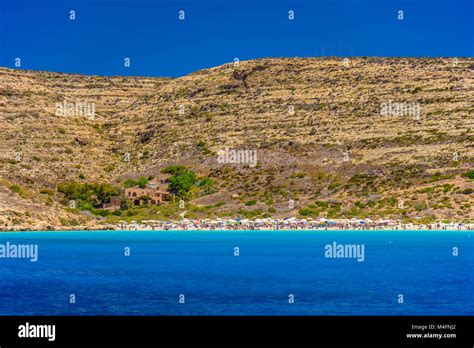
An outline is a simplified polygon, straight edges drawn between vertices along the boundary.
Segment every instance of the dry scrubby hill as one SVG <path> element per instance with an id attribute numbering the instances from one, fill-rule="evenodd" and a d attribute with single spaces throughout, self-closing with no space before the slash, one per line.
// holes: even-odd
<path id="1" fill-rule="evenodd" d="M 276 215 L 293 215 L 300 212 L 314 216 L 425 217 L 462 220 L 472 219 L 472 182 L 460 175 L 473 167 L 474 59 L 460 59 L 455 65 L 451 59 L 390 59 L 362 58 L 352 59 L 346 67 L 341 59 L 265 59 L 229 64 L 196 72 L 178 79 L 124 77 L 105 77 L 0 69 L 0 220 L 9 223 L 36 223 L 48 217 L 50 224 L 71 216 L 57 203 L 60 198 L 54 191 L 58 182 L 83 177 L 87 180 L 116 182 L 125 177 L 154 173 L 167 164 L 184 164 L 215 179 L 219 193 L 195 199 L 196 204 L 226 203 L 212 213 L 259 210 Z M 227 146 L 231 148 L 257 150 L 259 164 L 254 167 L 217 164 L 216 152 Z M 61 117 L 55 114 L 56 103 L 64 101 L 95 103 L 96 117 L 69 116 Z M 380 116 L 381 103 L 419 103 L 422 112 L 419 121 L 410 116 Z M 290 198 L 296 201 L 296 210 L 287 208 Z M 11 185 L 18 185 L 19 189 L 12 200 Z M 130 153 L 130 162 L 123 161 L 125 153 Z M 342 161 L 347 149 L 350 161 Z M 21 161 L 14 160 L 17 153 L 21 153 Z M 244 205 L 250 201 L 257 201 L 253 206 Z"/>

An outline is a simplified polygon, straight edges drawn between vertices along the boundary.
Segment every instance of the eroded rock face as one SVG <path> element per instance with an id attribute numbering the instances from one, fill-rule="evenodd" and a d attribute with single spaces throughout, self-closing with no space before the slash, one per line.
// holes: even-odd
<path id="1" fill-rule="evenodd" d="M 125 77 L 103 77 L 5 69 L 0 69 L 0 191 L 0 223 L 60 223 L 60 218 L 71 218 L 63 208 L 55 191 L 57 183 L 83 176 L 85 180 L 114 182 L 119 178 L 138 173 L 152 173 L 166 164 L 184 164 L 216 180 L 220 193 L 215 197 L 255 197 L 257 205 L 246 208 L 244 198 L 229 198 L 221 211 L 276 208 L 276 215 L 297 215 L 300 211 L 285 208 L 289 199 L 297 200 L 300 208 L 320 200 L 342 202 L 335 216 L 366 213 L 369 217 L 430 214 L 439 219 L 472 219 L 472 182 L 460 175 L 473 167 L 474 84 L 473 59 L 440 59 L 356 58 L 346 62 L 341 59 L 265 59 L 229 64 L 201 71 L 176 79 Z M 226 148 L 257 151 L 258 163 L 255 167 L 232 163 L 218 163 L 216 154 Z M 9 189 L 16 184 L 28 192 L 23 196 Z M 58 113 L 58 103 L 71 108 L 69 113 Z M 400 201 L 404 202 L 404 212 L 395 208 Z M 320 212 L 324 217 L 331 212 L 320 206 Z M 205 199 L 207 205 L 213 203 L 211 195 Z M 45 194 L 45 189 L 53 190 L 53 194 Z M 74 217 L 86 221 L 88 217 Z M 428 208 L 419 202 L 428 202 Z"/>

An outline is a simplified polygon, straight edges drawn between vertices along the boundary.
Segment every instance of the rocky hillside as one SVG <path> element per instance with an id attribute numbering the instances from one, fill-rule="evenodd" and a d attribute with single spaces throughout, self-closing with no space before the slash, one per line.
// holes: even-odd
<path id="1" fill-rule="evenodd" d="M 91 217 L 66 209 L 56 189 L 57 184 L 69 180 L 106 181 L 117 185 L 126 178 L 155 174 L 167 164 L 182 164 L 215 180 L 217 193 L 192 199 L 193 206 L 216 206 L 204 213 L 196 209 L 196 217 L 207 215 L 357 217 L 473 221 L 473 181 L 468 177 L 474 162 L 474 59 L 361 58 L 346 60 L 331 58 L 295 59 L 265 59 L 226 64 L 178 78 L 103 77 L 5 69 L 0 69 L 0 225 L 17 226 L 59 225 L 67 219 L 87 224 Z M 257 151 L 257 165 L 218 162 L 219 151 L 226 149 Z M 69 113 L 57 111 L 65 104 L 93 106 L 93 115 L 80 107 Z"/>

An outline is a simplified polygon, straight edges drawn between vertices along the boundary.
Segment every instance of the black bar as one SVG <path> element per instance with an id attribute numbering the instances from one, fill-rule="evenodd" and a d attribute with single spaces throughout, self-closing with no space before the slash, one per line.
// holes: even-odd
<path id="1" fill-rule="evenodd" d="M 401 344 L 430 346 L 437 345 L 458 345 L 472 347 L 474 342 L 474 317 L 464 316 L 431 316 L 427 317 L 415 316 L 353 316 L 349 317 L 331 316 L 252 316 L 248 317 L 230 316 L 219 317 L 213 316 L 200 317 L 196 316 L 114 317 L 97 316 L 69 317 L 61 316 L 55 317 L 33 316 L 29 317 L 12 316 L 0 318 L 0 348 L 38 344 L 44 345 L 87 344 L 113 345 L 124 344 L 133 346 L 149 344 L 250 344 L 283 344 L 287 345 L 306 344 L 384 344 L 397 345 Z M 55 340 L 50 343 L 47 338 L 22 338 L 18 336 L 19 326 L 27 323 L 37 325 L 55 325 Z M 456 338 L 408 338 L 406 334 L 455 334 Z M 427 329 L 421 329 L 425 325 Z"/>

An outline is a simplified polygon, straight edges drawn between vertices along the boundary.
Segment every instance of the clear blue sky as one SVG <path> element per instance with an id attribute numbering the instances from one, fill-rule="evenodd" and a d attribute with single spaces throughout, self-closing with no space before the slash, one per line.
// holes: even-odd
<path id="1" fill-rule="evenodd" d="M 242 60 L 264 57 L 355 56 L 395 56 L 472 57 L 474 53 L 474 0 L 235 0 L 0 0 L 0 66 L 13 67 L 15 58 L 20 56 L 23 69 L 28 69 L 103 75 L 181 76 L 199 69 L 216 66 L 231 61 L 236 57 Z M 131 58 L 131 68 L 125 68 L 122 61 L 126 57 Z M 178 21 L 178 13 L 181 9 L 185 11 L 185 21 Z M 397 10 L 404 10 L 404 21 L 397 20 Z M 73 21 L 69 20 L 69 10 L 75 10 L 77 18 Z M 295 20 L 288 21 L 288 10 L 295 11 Z"/>

